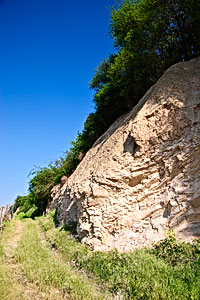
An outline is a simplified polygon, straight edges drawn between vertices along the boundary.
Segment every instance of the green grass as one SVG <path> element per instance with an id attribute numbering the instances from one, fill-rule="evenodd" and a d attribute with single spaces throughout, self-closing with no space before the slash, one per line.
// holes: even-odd
<path id="1" fill-rule="evenodd" d="M 31 279 L 38 285 L 42 288 L 49 285 L 59 289 L 64 293 L 71 296 L 74 299 L 82 299 L 86 300 L 95 299 L 107 299 L 106 295 L 104 296 L 94 288 L 86 278 L 85 276 L 75 273 L 69 264 L 64 264 L 57 259 L 55 257 L 51 251 L 44 245 L 41 242 L 38 235 L 38 227 L 35 221 L 27 219 L 23 222 L 25 226 L 25 230 L 22 238 L 16 250 L 16 255 L 18 260 L 26 274 L 27 278 Z"/>
<path id="2" fill-rule="evenodd" d="M 159 300 L 200 300 L 200 273 L 199 242 L 196 246 L 183 243 L 178 243 L 170 236 L 161 243 L 156 245 L 153 249 L 140 249 L 130 253 L 121 254 L 116 251 L 106 252 L 106 253 L 89 251 L 88 247 L 71 238 L 69 233 L 59 228 L 55 228 L 53 220 L 53 212 L 50 216 L 44 217 L 39 219 L 40 224 L 45 231 L 48 241 L 61 252 L 65 260 L 78 268 L 86 271 L 106 285 L 107 289 L 114 294 L 123 294 L 124 299 Z"/>

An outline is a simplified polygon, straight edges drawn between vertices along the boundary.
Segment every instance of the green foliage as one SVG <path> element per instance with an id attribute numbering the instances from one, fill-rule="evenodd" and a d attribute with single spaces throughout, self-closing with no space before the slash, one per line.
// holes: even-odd
<path id="1" fill-rule="evenodd" d="M 112 8 L 111 15 L 110 31 L 118 51 L 115 56 L 100 65 L 90 86 L 97 91 L 94 100 L 98 108 L 100 104 L 107 106 L 107 111 L 112 111 L 112 106 L 117 105 L 123 112 L 135 105 L 144 94 L 149 87 L 154 84 L 167 68 L 177 62 L 189 59 L 200 55 L 200 22 L 198 18 L 200 14 L 200 6 L 198 0 L 194 1 L 170 0 L 166 1 L 160 0 L 124 1 L 116 8 Z M 101 68 L 106 65 L 106 68 Z"/>
<path id="2" fill-rule="evenodd" d="M 30 173 L 31 178 L 29 182 L 29 194 L 26 196 L 18 196 L 15 201 L 14 207 L 15 211 L 19 206 L 19 212 L 21 215 L 21 217 L 29 217 L 33 218 L 36 216 L 42 215 L 44 211 L 45 212 L 47 205 L 51 199 L 51 191 L 54 185 L 60 182 L 60 179 L 65 172 L 64 168 L 62 164 L 61 160 L 54 163 L 49 164 L 49 166 L 44 168 L 37 168 Z M 23 215 L 20 213 L 25 213 Z"/>
<path id="3" fill-rule="evenodd" d="M 27 217 L 26 215 L 27 214 L 23 212 L 19 212 L 16 217 L 16 219 L 21 220 Z"/>
<path id="4" fill-rule="evenodd" d="M 200 54 L 199 46 L 200 44 L 199 38 L 200 28 L 199 14 L 200 16 L 200 4 L 198 0 L 174 0 L 176 1 L 170 0 L 165 1 L 161 0 L 147 0 L 137 1 L 123 0 L 121 5 L 116 9 L 112 8 L 112 14 L 110 28 L 116 46 L 121 49 L 126 49 L 135 54 L 148 54 L 159 63 L 162 61 L 166 67 L 178 61 L 187 60 Z"/>
<path id="5" fill-rule="evenodd" d="M 16 218 L 19 220 L 25 219 L 26 218 L 30 218 L 34 219 L 37 215 L 38 217 L 39 211 L 39 209 L 35 206 L 33 205 L 32 207 L 25 212 L 23 210 L 24 208 L 22 205 L 21 209 L 22 211 L 19 211 L 17 214 Z"/>
<path id="6" fill-rule="evenodd" d="M 19 196 L 19 194 L 15 200 L 14 207 L 14 211 L 16 211 L 18 207 L 22 206 L 24 203 L 24 197 L 23 196 Z"/>
<path id="7" fill-rule="evenodd" d="M 175 237 L 175 233 L 173 231 L 169 231 L 165 239 L 155 244 L 154 245 L 152 251 L 153 254 L 167 262 L 170 266 L 174 267 L 178 264 L 186 264 L 191 263 L 195 261 L 199 258 L 200 252 L 200 241 L 198 240 L 194 241 L 192 245 L 188 243 L 182 242 L 178 242 Z"/>
<path id="8" fill-rule="evenodd" d="M 40 210 L 33 204 L 33 206 L 31 206 L 27 211 L 26 206 L 22 206 L 17 214 L 16 218 L 19 220 L 21 220 L 27 218 L 31 218 L 33 219 L 40 214 Z"/>
<path id="9" fill-rule="evenodd" d="M 41 227 L 45 233 L 48 240 L 51 243 L 57 248 L 61 248 L 63 253 L 65 253 L 68 259 L 75 264 L 78 265 L 80 261 L 81 257 L 86 257 L 89 252 L 89 250 L 87 246 L 81 244 L 78 240 L 74 239 L 68 239 L 70 233 L 71 233 L 67 225 L 63 228 L 63 227 L 59 228 L 59 227 L 55 229 L 55 224 L 54 220 L 55 216 L 55 210 L 46 215 L 38 218 L 38 221 Z"/>
<path id="10" fill-rule="evenodd" d="M 55 227 L 57 222 L 56 219 L 56 210 L 57 209 L 53 210 L 48 214 L 44 216 L 38 218 L 36 219 L 40 222 L 39 223 L 42 227 L 42 228 L 45 232 Z"/>
<path id="11" fill-rule="evenodd" d="M 111 64 L 113 64 L 115 59 L 115 55 L 111 54 L 108 59 L 104 59 L 100 64 L 98 68 L 96 70 L 92 80 L 90 84 L 90 88 L 91 88 L 98 92 L 100 90 L 108 83 L 110 82 L 109 69 L 110 71 Z"/>
<path id="12" fill-rule="evenodd" d="M 62 227 L 61 230 L 64 230 L 72 234 L 73 235 L 77 234 L 77 222 L 69 221 L 71 222 L 69 222 Z"/>
<path id="13" fill-rule="evenodd" d="M 54 185 L 54 180 L 53 182 L 54 177 L 54 173 L 52 169 L 53 168 L 39 168 L 35 170 L 31 173 L 32 178 L 29 183 L 29 190 L 34 196 L 34 205 L 37 206 L 41 213 L 45 210 L 49 200 L 50 200 L 50 196 L 51 190 L 52 189 Z"/>

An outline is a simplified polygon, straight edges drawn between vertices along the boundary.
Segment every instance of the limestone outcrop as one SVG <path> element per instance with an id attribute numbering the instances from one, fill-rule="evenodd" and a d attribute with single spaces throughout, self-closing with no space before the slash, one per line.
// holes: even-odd
<path id="1" fill-rule="evenodd" d="M 95 249 L 104 250 L 115 248 L 121 251 L 131 250 L 135 247 L 146 245 L 164 238 L 165 234 L 170 228 L 174 228 L 178 237 L 183 239 L 190 240 L 200 235 L 200 57 L 187 62 L 182 62 L 170 67 L 155 85 L 148 91 L 135 108 L 117 120 L 97 141 L 83 159 L 75 171 L 63 185 L 56 186 L 52 191 L 53 200 L 49 209 L 57 208 L 60 224 L 76 220 L 78 234 L 81 240 Z"/>

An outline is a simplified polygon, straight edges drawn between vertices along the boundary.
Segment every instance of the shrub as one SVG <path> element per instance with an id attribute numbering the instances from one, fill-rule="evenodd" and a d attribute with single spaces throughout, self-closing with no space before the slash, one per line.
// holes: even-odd
<path id="1" fill-rule="evenodd" d="M 200 244 L 199 240 L 197 240 L 192 244 L 177 241 L 175 237 L 175 232 L 173 231 L 169 231 L 165 239 L 153 245 L 153 248 L 151 252 L 153 254 L 167 262 L 169 265 L 173 267 L 180 263 L 183 264 L 187 264 L 193 262 L 199 257 L 200 251 Z"/>

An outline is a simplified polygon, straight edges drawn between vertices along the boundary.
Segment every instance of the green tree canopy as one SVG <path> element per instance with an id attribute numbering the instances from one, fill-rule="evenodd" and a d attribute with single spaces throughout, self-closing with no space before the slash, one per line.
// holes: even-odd
<path id="1" fill-rule="evenodd" d="M 116 55 L 111 57 L 100 64 L 90 85 L 96 92 L 94 99 L 97 108 L 105 107 L 103 112 L 107 111 L 113 112 L 113 106 L 117 106 L 120 112 L 127 110 L 134 106 L 139 100 L 150 86 L 155 83 L 158 79 L 168 67 L 180 61 L 184 61 L 200 55 L 200 4 L 199 0 L 152 0 L 144 0 L 138 1 L 124 0 L 118 7 L 112 9 L 111 14 L 110 32 L 113 38 L 117 51 Z"/>

